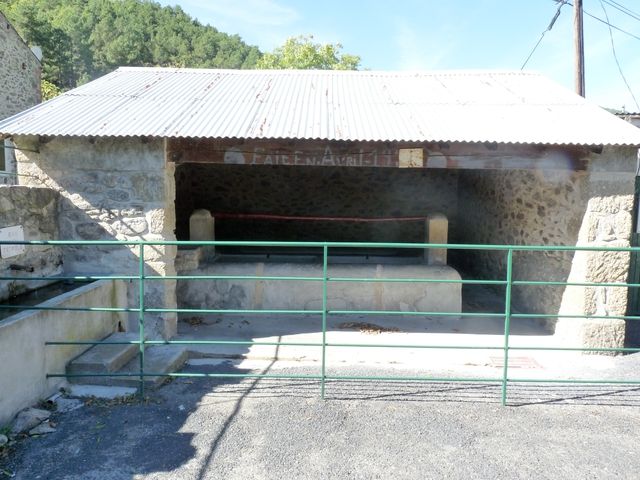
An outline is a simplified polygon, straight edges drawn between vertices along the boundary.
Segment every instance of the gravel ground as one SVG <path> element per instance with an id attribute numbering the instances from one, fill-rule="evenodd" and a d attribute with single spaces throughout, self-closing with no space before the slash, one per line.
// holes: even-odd
<path id="1" fill-rule="evenodd" d="M 501 407 L 499 385 L 463 383 L 328 382 L 326 400 L 319 399 L 319 383 L 314 380 L 245 380 L 177 379 L 151 394 L 148 403 L 116 404 L 93 402 L 78 410 L 54 416 L 58 422 L 57 432 L 46 436 L 28 438 L 18 444 L 7 467 L 19 479 L 101 479 L 293 479 L 554 478 L 638 478 L 639 466 L 640 391 L 637 387 L 535 385 L 513 386 L 509 391 L 510 407 Z M 341 373 L 355 375 L 417 375 L 421 372 L 346 367 Z M 639 374 L 640 356 L 621 358 L 619 371 L 610 374 L 619 378 Z M 302 366 L 271 366 L 271 373 L 301 374 L 318 372 Z M 247 371 L 225 364 L 216 366 L 190 366 L 190 371 Z"/>

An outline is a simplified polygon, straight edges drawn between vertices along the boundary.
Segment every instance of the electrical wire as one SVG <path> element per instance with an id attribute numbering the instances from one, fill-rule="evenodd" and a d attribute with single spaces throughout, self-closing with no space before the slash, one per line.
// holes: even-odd
<path id="1" fill-rule="evenodd" d="M 583 9 L 583 13 L 588 16 L 614 29 L 632 37 L 638 40 L 640 40 L 640 36 L 638 36 L 612 24 L 608 21 L 606 21 L 596 16 L 591 14 Z"/>
<path id="2" fill-rule="evenodd" d="M 583 13 L 588 16 L 614 29 L 634 38 L 640 41 L 640 36 L 634 34 L 617 26 L 612 24 L 608 21 L 594 15 L 587 11 L 583 9 Z M 567 1 L 566 4 L 571 6 L 575 6 L 572 3 Z"/>
<path id="3" fill-rule="evenodd" d="M 629 16 L 638 20 L 640 20 L 640 13 L 637 13 L 629 9 L 623 5 L 613 0 L 604 0 L 605 3 L 625 14 Z"/>
<path id="4" fill-rule="evenodd" d="M 524 62 L 520 70 L 523 70 L 535 52 L 542 41 L 546 33 L 552 29 L 561 12 L 561 8 L 567 3 L 567 0 L 559 0 L 558 8 L 550 22 L 546 30 L 543 31 L 540 37 L 535 45 Z"/>
<path id="5" fill-rule="evenodd" d="M 612 50 L 613 56 L 617 66 L 620 74 L 629 92 L 635 103 L 637 109 L 640 111 L 640 106 L 623 72 L 617 56 L 612 30 L 611 26 L 609 26 L 609 32 Z M 603 0 L 600 0 L 600 3 L 608 23 L 609 19 L 608 14 L 603 2 Z"/>

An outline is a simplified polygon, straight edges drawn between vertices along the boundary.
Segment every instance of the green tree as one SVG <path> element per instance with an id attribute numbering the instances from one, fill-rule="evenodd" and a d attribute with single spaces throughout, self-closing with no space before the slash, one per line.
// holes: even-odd
<path id="1" fill-rule="evenodd" d="M 41 82 L 41 90 L 42 100 L 45 101 L 49 100 L 61 94 L 61 90 L 55 85 L 48 81 L 43 79 Z"/>
<path id="2" fill-rule="evenodd" d="M 334 44 L 321 44 L 313 41 L 313 36 L 289 37 L 282 46 L 277 48 L 271 53 L 266 53 L 257 62 L 256 67 L 262 69 L 310 69 L 333 70 L 357 70 L 360 65 L 360 57 L 355 55 L 341 53 L 342 45 L 338 43 Z"/>
<path id="3" fill-rule="evenodd" d="M 10 20 L 28 44 L 42 47 L 44 59 L 48 59 L 43 63 L 43 78 L 62 88 L 68 88 L 74 85 L 73 68 L 71 54 L 71 40 L 64 30 L 56 27 L 50 20 L 46 0 L 32 0 L 28 2 L 24 1 L 8 2 L 7 6 L 0 2 L 0 10 L 5 11 Z"/>
<path id="4" fill-rule="evenodd" d="M 226 34 L 209 25 L 203 25 L 189 16 L 179 7 L 163 7 L 157 3 L 147 0 L 0 0 L 0 8 L 29 45 L 39 45 L 43 51 L 43 79 L 63 91 L 75 87 L 109 72 L 120 66 L 150 66 L 228 68 L 254 68 L 261 54 L 257 47 L 247 45 L 239 36 Z"/>

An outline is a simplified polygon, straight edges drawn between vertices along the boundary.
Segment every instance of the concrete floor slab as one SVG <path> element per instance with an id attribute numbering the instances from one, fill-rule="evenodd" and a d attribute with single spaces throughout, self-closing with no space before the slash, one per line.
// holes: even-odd
<path id="1" fill-rule="evenodd" d="M 451 376 L 467 378 L 502 378 L 504 356 L 504 317 L 498 315 L 490 317 L 472 316 L 462 318 L 373 315 L 355 315 L 351 316 L 329 316 L 327 323 L 325 362 L 328 374 L 333 370 L 351 366 L 367 366 L 392 369 L 419 369 L 426 377 L 436 370 Z M 322 349 L 318 346 L 322 341 L 320 315 L 293 316 L 289 315 L 240 315 L 230 316 L 211 315 L 199 317 L 190 317 L 180 322 L 178 340 L 218 340 L 230 342 L 256 342 L 264 344 L 186 345 L 190 358 L 214 358 L 232 360 L 243 369 L 248 365 L 256 369 L 272 363 L 274 367 L 298 364 L 319 370 L 322 359 Z M 611 366 L 611 358 L 595 355 L 584 355 L 580 352 L 542 351 L 536 349 L 562 346 L 559 339 L 537 319 L 516 318 L 511 323 L 509 378 L 547 379 L 578 378 L 583 366 L 604 371 Z M 476 288 L 465 297 L 464 312 L 497 313 L 503 305 L 502 297 L 490 290 Z M 277 346 L 269 343 L 299 344 Z M 415 348 L 398 348 L 409 344 Z M 374 346 L 357 347 L 363 343 Z"/>
<path id="2" fill-rule="evenodd" d="M 314 479 L 422 479 L 426 478 L 585 479 L 636 479 L 640 458 L 637 454 L 640 395 L 636 386 L 590 386 L 516 385 L 509 388 L 509 402 L 518 408 L 500 407 L 500 385 L 485 383 L 456 383 L 333 381 L 327 384 L 327 400 L 321 400 L 318 380 L 301 380 L 181 378 L 152 393 L 149 402 L 109 405 L 93 404 L 65 414 L 53 414 L 58 430 L 42 438 L 28 438 L 17 445 L 3 468 L 17 480 L 71 480 L 268 479 L 279 478 Z M 617 365 L 609 374 L 618 376 L 638 375 L 639 355 L 610 359 Z M 418 375 L 420 371 L 371 368 L 344 368 L 341 372 L 347 375 Z M 312 369 L 302 367 L 273 370 L 285 374 L 312 374 Z M 216 372 L 239 372 L 236 367 L 219 363 Z M 203 365 L 186 367 L 192 372 L 202 371 Z"/>

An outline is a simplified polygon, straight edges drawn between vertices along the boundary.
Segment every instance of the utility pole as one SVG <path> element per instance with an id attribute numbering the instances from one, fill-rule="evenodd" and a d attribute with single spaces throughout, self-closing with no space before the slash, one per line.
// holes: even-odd
<path id="1" fill-rule="evenodd" d="M 576 93 L 583 97 L 585 96 L 585 83 L 584 60 L 584 41 L 583 18 L 583 0 L 574 0 L 574 36 L 575 58 L 575 89 Z"/>

